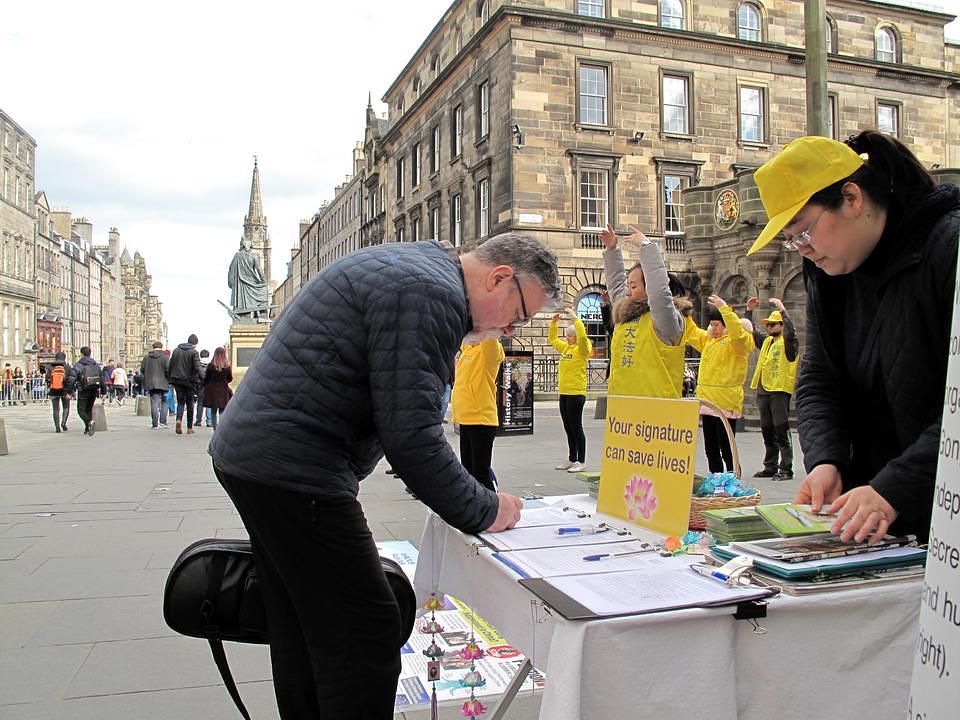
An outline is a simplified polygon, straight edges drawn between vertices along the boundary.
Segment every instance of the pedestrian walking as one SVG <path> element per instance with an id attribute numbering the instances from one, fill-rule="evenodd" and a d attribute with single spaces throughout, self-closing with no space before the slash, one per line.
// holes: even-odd
<path id="1" fill-rule="evenodd" d="M 232 369 L 225 348 L 219 347 L 215 349 L 212 361 L 206 366 L 203 381 L 203 392 L 204 402 L 208 412 L 208 424 L 215 432 L 218 422 L 218 416 L 222 414 L 233 394 L 229 384 L 233 381 Z"/>
<path id="2" fill-rule="evenodd" d="M 842 143 L 818 136 L 797 139 L 755 173 L 761 199 L 770 220 L 751 249 L 753 253 L 782 232 L 786 245 L 801 254 L 807 294 L 807 344 L 796 389 L 799 437 L 807 473 L 794 500 L 839 513 L 831 531 L 845 539 L 878 541 L 886 532 L 915 534 L 926 542 L 933 504 L 955 292 L 960 220 L 960 188 L 951 184 L 937 185 L 923 164 L 897 139 L 869 129 Z"/>
<path id="3" fill-rule="evenodd" d="M 10 363 L 5 363 L 2 373 L 2 385 L 0 385 L 0 404 L 7 405 L 12 404 L 13 392 L 13 370 Z"/>
<path id="4" fill-rule="evenodd" d="M 568 308 L 562 313 L 555 313 L 549 327 L 548 341 L 560 354 L 558 366 L 559 404 L 561 417 L 568 444 L 568 459 L 555 467 L 573 473 L 582 471 L 585 466 L 586 438 L 583 428 L 582 414 L 586 399 L 588 362 L 592 352 L 592 345 L 582 321 L 572 309 Z M 559 340 L 558 326 L 562 319 L 569 323 L 565 331 L 565 340 Z"/>
<path id="5" fill-rule="evenodd" d="M 400 616 L 357 496 L 360 484 L 384 455 L 421 500 L 453 526 L 465 532 L 498 531 L 514 526 L 522 503 L 514 496 L 487 490 L 464 470 L 444 437 L 440 406 L 457 346 L 511 333 L 561 294 L 555 257 L 535 241 L 513 233 L 493 237 L 462 257 L 432 241 L 380 245 L 358 250 L 325 268 L 300 290 L 272 327 L 220 421 L 209 447 L 215 470 L 249 532 L 270 631 L 273 678 L 281 718 L 392 719 L 400 666 Z"/>
<path id="6" fill-rule="evenodd" d="M 101 397 L 106 398 L 111 405 L 115 398 L 113 375 L 115 368 L 114 361 L 112 358 L 107 361 L 107 364 L 103 366 L 101 374 Z"/>
<path id="7" fill-rule="evenodd" d="M 505 357 L 505 352 L 499 338 L 488 338 L 478 343 L 461 345 L 455 371 L 456 377 L 452 392 L 453 422 L 460 425 L 460 461 L 469 473 L 486 488 L 496 491 L 497 485 L 491 474 L 492 451 L 499 423 L 496 395 L 496 381 L 499 369 Z"/>
<path id="8" fill-rule="evenodd" d="M 195 427 L 203 426 L 204 400 L 204 384 L 203 382 L 206 370 L 210 361 L 210 352 L 206 349 L 199 351 L 200 365 L 200 381 L 196 389 L 196 394 Z M 210 423 L 209 417 L 211 413 L 207 413 L 208 417 L 208 426 Z"/>
<path id="9" fill-rule="evenodd" d="M 658 247 L 637 229 L 623 243 L 639 247 L 640 261 L 626 273 L 617 235 L 609 224 L 600 235 L 605 248 L 603 255 L 605 277 L 610 298 L 613 303 L 614 330 L 610 353 L 609 394 L 661 398 L 681 398 L 683 388 L 685 337 L 696 326 L 688 319 L 694 308 L 678 279 L 668 274 Z"/>
<path id="10" fill-rule="evenodd" d="M 794 324 L 780 298 L 771 298 L 770 302 L 775 308 L 768 317 L 760 321 L 768 328 L 766 334 L 755 325 L 753 336 L 760 353 L 750 385 L 755 390 L 765 451 L 763 467 L 753 475 L 757 478 L 770 478 L 774 481 L 793 479 L 793 447 L 789 424 L 789 408 L 796 381 L 799 353 L 799 341 Z M 747 310 L 753 322 L 753 312 L 759 303 L 757 297 L 750 297 L 747 303 Z"/>
<path id="11" fill-rule="evenodd" d="M 151 421 L 153 429 L 168 427 L 167 420 L 168 409 L 167 396 L 169 385 L 169 359 L 161 341 L 155 341 L 152 348 L 142 360 L 140 368 L 144 389 L 149 393 L 151 412 Z"/>
<path id="12" fill-rule="evenodd" d="M 738 419 L 743 415 L 744 389 L 749 357 L 754 348 L 754 340 L 732 308 L 720 296 L 712 295 L 708 298 L 709 309 L 709 330 L 698 329 L 687 336 L 687 344 L 700 352 L 699 375 L 695 397 L 712 402 L 719 407 L 735 435 Z M 715 409 L 702 403 L 700 409 L 705 451 L 710 473 L 735 472 L 732 449 L 723 422 Z"/>
<path id="13" fill-rule="evenodd" d="M 26 380 L 23 371 L 20 367 L 15 367 L 13 371 L 13 404 L 19 402 L 23 405 L 27 405 L 26 398 L 27 391 L 26 384 Z"/>
<path id="14" fill-rule="evenodd" d="M 47 365 L 46 378 L 47 393 L 51 403 L 53 422 L 56 433 L 68 431 L 67 421 L 70 413 L 70 403 L 72 388 L 68 383 L 69 370 L 66 366 L 66 357 L 64 352 L 57 352 L 54 360 Z"/>
<path id="15" fill-rule="evenodd" d="M 96 428 L 92 416 L 94 402 L 100 397 L 102 384 L 101 367 L 91 355 L 93 351 L 84 345 L 81 349 L 81 357 L 71 371 L 68 380 L 68 385 L 72 388 L 76 388 L 77 400 L 77 412 L 84 424 L 84 435 L 92 437 L 95 433 Z"/>
<path id="16" fill-rule="evenodd" d="M 128 375 L 122 364 L 118 363 L 112 373 L 113 393 L 117 401 L 118 406 L 123 406 L 128 384 Z"/>
<path id="17" fill-rule="evenodd" d="M 201 369 L 199 355 L 196 349 L 198 339 L 195 334 L 191 334 L 186 342 L 179 344 L 170 357 L 169 372 L 170 381 L 176 394 L 177 405 L 176 410 L 176 433 L 181 435 L 183 431 L 182 424 L 185 413 L 187 425 L 186 431 L 188 435 L 194 433 L 194 400 L 196 389 L 200 382 L 200 375 Z"/>

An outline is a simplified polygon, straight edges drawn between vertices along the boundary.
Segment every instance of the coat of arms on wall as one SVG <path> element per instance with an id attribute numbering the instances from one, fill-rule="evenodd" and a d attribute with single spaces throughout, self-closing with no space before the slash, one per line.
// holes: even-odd
<path id="1" fill-rule="evenodd" d="M 726 189 L 719 193 L 716 200 L 715 207 L 715 222 L 719 229 L 723 231 L 729 230 L 735 226 L 739 218 L 740 209 L 738 196 L 732 189 Z"/>

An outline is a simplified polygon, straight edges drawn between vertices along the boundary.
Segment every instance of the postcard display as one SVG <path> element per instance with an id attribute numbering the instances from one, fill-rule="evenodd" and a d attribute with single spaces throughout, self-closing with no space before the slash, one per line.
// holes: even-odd
<path id="1" fill-rule="evenodd" d="M 938 442 L 938 468 L 919 621 L 919 628 L 907 717 L 912 720 L 937 720 L 957 717 L 957 709 L 960 705 L 960 553 L 960 266 L 955 289 L 949 358 L 941 432 Z"/>

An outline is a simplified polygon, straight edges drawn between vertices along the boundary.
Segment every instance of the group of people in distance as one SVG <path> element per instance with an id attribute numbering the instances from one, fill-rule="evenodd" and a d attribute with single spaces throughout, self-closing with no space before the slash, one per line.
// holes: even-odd
<path id="1" fill-rule="evenodd" d="M 513 333 L 537 313 L 560 311 L 562 292 L 555 257 L 535 240 L 506 232 L 459 256 L 434 242 L 380 245 L 360 250 L 331 264 L 305 285 L 277 319 L 209 446 L 215 471 L 249 531 L 270 629 L 271 659 L 280 717 L 392 718 L 400 664 L 400 616 L 357 496 L 360 484 L 384 454 L 405 483 L 446 522 L 466 532 L 507 530 L 520 519 L 520 499 L 484 486 L 465 469 L 445 439 L 440 411 L 458 347 Z M 907 147 L 880 132 L 865 131 L 843 143 L 820 137 L 798 138 L 754 173 L 768 221 L 750 252 L 759 251 L 776 237 L 802 256 L 807 295 L 807 336 L 795 392 L 801 446 L 807 473 L 795 499 L 839 513 L 832 530 L 846 539 L 879 539 L 887 530 L 927 535 L 932 502 L 960 228 L 960 188 L 937 184 Z M 743 354 L 746 331 L 720 297 L 709 300 L 725 329 L 688 331 L 685 303 L 674 292 L 656 245 L 635 232 L 641 262 L 626 274 L 615 246 L 603 251 L 608 283 L 616 308 L 609 393 L 681 396 L 684 347 L 688 338 L 719 358 Z M 789 360 L 788 316 L 778 307 L 783 327 L 771 316 L 760 381 L 769 362 Z M 744 366 L 719 360 L 713 373 L 701 369 L 703 393 L 739 378 Z M 581 462 L 579 436 L 572 432 L 570 462 Z M 585 348 L 575 320 L 567 345 Z M 740 398 L 720 395 L 720 408 L 730 411 Z M 771 397 L 769 412 L 777 426 L 777 398 Z M 623 363 L 630 352 L 639 362 Z M 575 412 L 579 402 L 563 402 Z"/>

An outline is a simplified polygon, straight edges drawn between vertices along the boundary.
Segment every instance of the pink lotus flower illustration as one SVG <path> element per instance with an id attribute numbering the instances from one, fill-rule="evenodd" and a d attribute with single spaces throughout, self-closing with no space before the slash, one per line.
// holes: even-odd
<path id="1" fill-rule="evenodd" d="M 626 485 L 626 492 L 624 496 L 628 511 L 628 518 L 635 521 L 640 519 L 649 520 L 655 512 L 657 504 L 657 499 L 653 492 L 653 480 L 638 477 L 634 474 Z"/>

